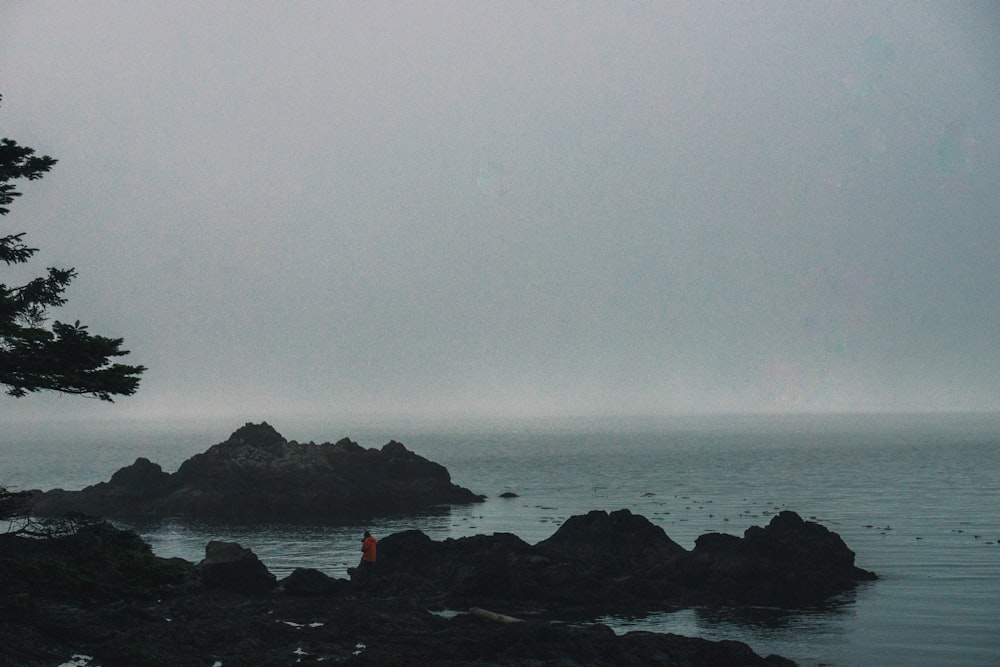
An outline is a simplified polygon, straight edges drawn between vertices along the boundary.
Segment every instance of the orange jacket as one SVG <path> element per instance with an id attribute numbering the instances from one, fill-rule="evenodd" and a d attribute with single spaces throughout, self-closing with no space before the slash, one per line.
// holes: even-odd
<path id="1" fill-rule="evenodd" d="M 361 548 L 362 552 L 362 560 L 366 562 L 376 562 L 376 538 L 369 536 L 363 539 Z"/>

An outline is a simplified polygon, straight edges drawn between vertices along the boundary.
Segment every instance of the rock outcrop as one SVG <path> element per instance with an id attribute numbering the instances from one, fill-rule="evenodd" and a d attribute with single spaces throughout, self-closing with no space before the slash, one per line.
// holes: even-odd
<path id="1" fill-rule="evenodd" d="M 743 537 L 715 534 L 700 537 L 692 551 L 684 550 L 645 518 L 624 510 L 610 513 L 598 511 L 568 519 L 552 537 L 533 546 L 508 533 L 433 541 L 418 530 L 388 535 L 379 542 L 379 559 L 370 586 L 399 595 L 431 595 L 453 600 L 492 600 L 521 604 L 569 605 L 585 613 L 627 606 L 665 608 L 678 605 L 729 602 L 764 605 L 803 606 L 820 603 L 876 575 L 854 566 L 854 554 L 836 534 L 789 511 L 775 516 L 767 527 L 749 527 Z"/>
<path id="2" fill-rule="evenodd" d="M 859 581 L 875 579 L 875 575 L 854 565 L 855 555 L 837 534 L 817 523 L 803 520 L 796 512 L 783 511 L 773 517 L 766 527 L 752 526 L 745 531 L 742 538 L 720 533 L 709 533 L 699 537 L 690 553 L 672 562 L 666 575 L 672 580 L 697 589 L 709 591 L 732 601 L 785 606 L 806 605 L 826 599 L 852 587 Z"/>
<path id="3" fill-rule="evenodd" d="M 33 492 L 29 507 L 35 516 L 60 516 L 69 511 L 133 522 L 175 517 L 235 523 L 277 522 L 296 523 L 333 523 L 379 515 L 412 512 L 439 505 L 476 503 L 484 498 L 452 483 L 447 469 L 414 453 L 394 440 L 380 449 L 366 449 L 346 438 L 332 444 L 303 444 L 286 440 L 267 423 L 244 425 L 223 442 L 186 460 L 174 474 L 164 472 L 159 465 L 141 457 L 131 465 L 117 471 L 108 482 L 102 482 L 79 491 Z"/>
<path id="4" fill-rule="evenodd" d="M 0 579 L 0 643 L 4 664 L 32 667 L 62 664 L 82 656 L 107 667 L 154 665 L 278 665 L 323 662 L 351 665 L 470 665 L 492 667 L 514 665 L 593 666 L 670 664 L 679 667 L 794 665 L 780 656 L 761 657 L 745 644 L 636 631 L 618 636 L 606 625 L 585 621 L 578 608 L 571 621 L 548 590 L 565 591 L 567 582 L 585 585 L 603 582 L 604 590 L 624 592 L 622 572 L 635 572 L 638 579 L 659 558 L 687 554 L 643 518 L 624 512 L 596 513 L 570 519 L 551 539 L 532 548 L 512 535 L 479 536 L 436 543 L 414 532 L 388 536 L 381 542 L 392 547 L 365 584 L 330 578 L 314 570 L 297 570 L 277 584 L 253 553 L 233 543 L 211 542 L 200 565 L 157 558 L 135 534 L 103 523 L 86 524 L 73 535 L 42 540 L 0 534 L 0 568 L 10 576 Z M 533 587 L 517 588 L 521 606 L 508 603 L 514 582 L 535 571 Z M 466 595 L 497 603 L 500 614 L 462 605 Z M 617 542 L 622 545 L 613 557 L 604 557 L 601 547 Z M 607 611 L 602 602 L 587 608 L 593 616 Z M 431 613 L 444 605 L 455 611 Z M 449 567 L 459 579 L 449 583 Z M 619 567 L 612 562 L 626 555 Z"/>
<path id="5" fill-rule="evenodd" d="M 266 567 L 252 551 L 232 542 L 212 540 L 206 546 L 206 556 L 198 565 L 203 585 L 207 588 L 249 594 L 264 593 L 274 588 L 276 584 L 276 577 L 268 571 Z"/>

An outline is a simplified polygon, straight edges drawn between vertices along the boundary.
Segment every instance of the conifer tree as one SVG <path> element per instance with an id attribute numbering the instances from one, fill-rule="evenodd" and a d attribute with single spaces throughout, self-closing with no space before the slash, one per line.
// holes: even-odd
<path id="1" fill-rule="evenodd" d="M 91 334 L 79 321 L 69 324 L 55 321 L 48 327 L 48 310 L 65 304 L 63 293 L 76 275 L 75 269 L 48 268 L 47 275 L 13 286 L 0 282 L 0 383 L 11 397 L 22 397 L 32 392 L 50 391 L 87 396 L 113 402 L 112 396 L 129 396 L 137 390 L 140 376 L 146 369 L 142 366 L 117 363 L 112 360 L 130 353 L 120 348 L 124 340 Z M 34 150 L 4 137 L 0 142 L 0 216 L 7 216 L 10 206 L 20 194 L 15 181 L 41 179 L 57 161 L 47 155 L 37 156 Z M 27 263 L 38 250 L 25 244 L 23 232 L 3 235 L 0 230 L 0 260 L 8 266 Z"/>

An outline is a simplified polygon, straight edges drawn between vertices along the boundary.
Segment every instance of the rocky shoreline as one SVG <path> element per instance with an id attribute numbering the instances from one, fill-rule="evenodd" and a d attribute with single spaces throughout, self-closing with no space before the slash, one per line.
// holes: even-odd
<path id="1" fill-rule="evenodd" d="M 853 554 L 835 534 L 788 511 L 776 516 L 767 527 L 749 527 L 742 537 L 705 535 L 687 552 L 644 518 L 623 510 L 570 517 L 551 538 L 530 546 L 509 533 L 434 541 L 419 531 L 400 532 L 380 539 L 378 563 L 371 571 L 353 571 L 349 579 L 332 578 L 312 569 L 299 569 L 278 581 L 251 551 L 232 543 L 211 542 L 201 563 L 158 558 L 138 536 L 101 521 L 87 520 L 65 535 L 41 539 L 0 535 L 0 643 L 4 664 L 28 667 L 62 664 L 76 656 L 80 665 L 277 665 L 327 662 L 350 665 L 780 665 L 793 664 L 778 656 L 760 657 L 742 642 L 720 642 L 648 632 L 616 633 L 592 620 L 610 612 L 642 614 L 651 610 L 722 602 L 789 606 L 819 602 L 876 576 L 853 565 Z"/>

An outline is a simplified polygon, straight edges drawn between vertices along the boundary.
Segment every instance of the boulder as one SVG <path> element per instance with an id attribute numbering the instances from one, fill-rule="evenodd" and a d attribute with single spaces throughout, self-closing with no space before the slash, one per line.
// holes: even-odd
<path id="1" fill-rule="evenodd" d="M 434 541 L 420 530 L 410 530 L 387 536 L 379 541 L 378 562 L 369 572 L 352 572 L 352 580 L 402 595 L 417 594 L 464 599 L 509 597 L 512 592 L 521 590 L 530 581 L 522 575 L 523 560 L 531 555 L 531 546 L 511 533 L 496 533 L 490 536 L 480 535 Z"/>
<path id="2" fill-rule="evenodd" d="M 206 588 L 232 592 L 254 594 L 265 593 L 275 587 L 276 577 L 268 571 L 266 567 L 252 551 L 232 542 L 218 541 L 210 541 L 206 546 L 206 557 L 198 564 L 203 584 Z"/>
<path id="3" fill-rule="evenodd" d="M 76 491 L 33 492 L 28 504 L 34 516 L 58 516 L 70 511 L 126 521 L 137 522 L 173 517 L 232 523 L 272 522 L 329 524 L 387 514 L 425 510 L 433 506 L 481 502 L 483 497 L 452 483 L 447 469 L 408 450 L 404 445 L 393 440 L 380 449 L 366 449 L 346 438 L 334 444 L 301 444 L 285 439 L 267 423 L 247 424 L 233 433 L 228 440 L 188 459 L 171 475 L 144 457 L 115 473 L 110 480 Z"/>
<path id="4" fill-rule="evenodd" d="M 634 514 L 625 508 L 614 512 L 592 511 L 585 515 L 572 516 L 563 523 L 551 537 L 537 544 L 535 551 L 553 558 L 583 562 L 598 577 L 637 575 L 641 576 L 686 552 L 684 548 L 669 538 L 663 529 L 653 524 L 643 516 Z"/>
<path id="5" fill-rule="evenodd" d="M 328 596 L 346 593 L 349 588 L 348 584 L 345 580 L 332 578 L 314 568 L 297 568 L 279 583 L 286 594 L 297 596 Z"/>
<path id="6" fill-rule="evenodd" d="M 773 517 L 767 527 L 752 526 L 745 531 L 743 537 L 714 533 L 700 536 L 690 553 L 672 563 L 668 577 L 687 586 L 708 591 L 732 600 L 784 606 L 794 606 L 815 603 L 848 589 L 859 582 L 876 579 L 874 574 L 854 565 L 855 555 L 837 534 L 817 523 L 803 520 L 796 512 L 784 511 Z"/>

